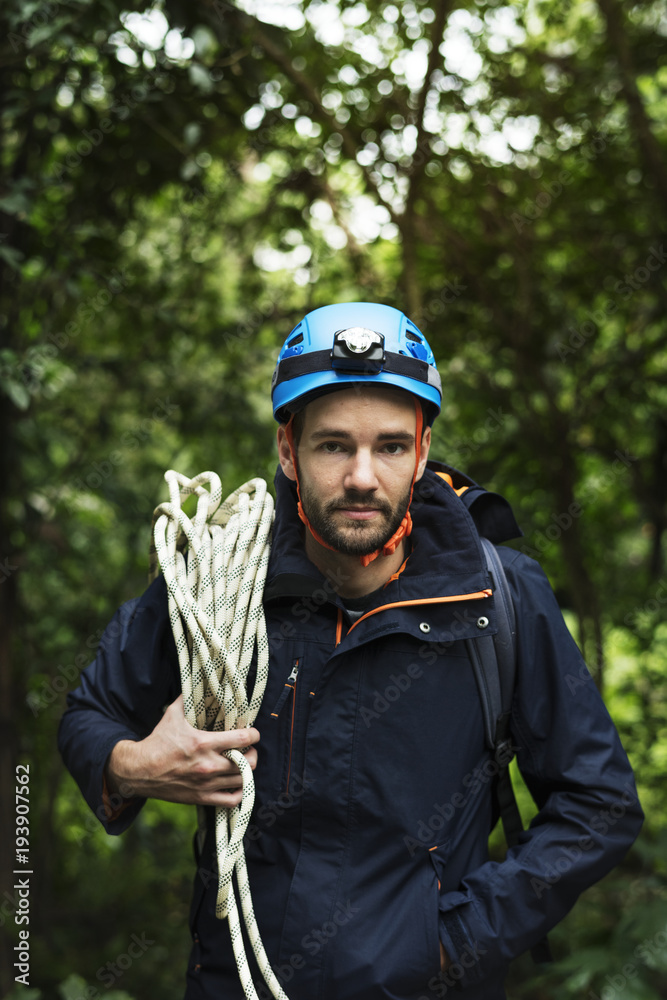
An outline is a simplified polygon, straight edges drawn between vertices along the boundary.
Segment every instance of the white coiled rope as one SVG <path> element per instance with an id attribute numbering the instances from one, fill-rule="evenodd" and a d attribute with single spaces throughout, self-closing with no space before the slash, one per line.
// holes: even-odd
<path id="1" fill-rule="evenodd" d="M 171 470 L 165 473 L 171 500 L 156 508 L 153 519 L 152 575 L 161 567 L 168 589 L 169 614 L 178 654 L 186 718 L 194 728 L 220 731 L 238 729 L 252 725 L 260 707 L 268 675 L 269 650 L 262 600 L 270 549 L 270 537 L 273 520 L 273 501 L 262 478 L 249 481 L 232 493 L 223 503 L 219 476 L 207 471 L 191 479 Z M 235 957 L 243 989 L 248 1000 L 258 1000 L 245 951 L 233 880 L 234 872 L 247 933 L 262 975 L 276 1000 L 288 1000 L 271 967 L 259 935 L 250 890 L 242 842 L 254 803 L 253 771 L 239 750 L 229 750 L 224 753 L 241 771 L 243 790 L 241 804 L 232 808 L 216 807 L 215 826 L 218 872 L 217 917 L 228 918 Z M 192 520 L 182 511 L 182 502 L 193 493 L 198 497 L 196 513 Z M 246 688 L 254 649 L 257 653 L 256 678 L 250 698 Z"/>

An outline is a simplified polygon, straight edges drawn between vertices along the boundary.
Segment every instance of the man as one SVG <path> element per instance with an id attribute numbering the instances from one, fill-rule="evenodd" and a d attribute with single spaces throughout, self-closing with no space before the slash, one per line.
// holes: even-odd
<path id="1" fill-rule="evenodd" d="M 440 410 L 441 388 L 431 349 L 418 329 L 398 310 L 366 302 L 317 308 L 292 331 L 281 352 L 272 387 L 274 413 L 279 422 L 276 520 L 264 600 L 271 654 L 268 686 L 254 728 L 226 733 L 195 732 L 184 719 L 163 579 L 156 580 L 141 599 L 125 605 L 69 702 L 59 741 L 68 766 L 110 833 L 123 832 L 149 796 L 207 806 L 237 804 L 240 775 L 221 751 L 241 746 L 255 771 L 256 805 L 246 839 L 246 854 L 255 912 L 270 961 L 290 1000 L 432 1000 L 456 986 L 469 1000 L 501 1000 L 509 960 L 535 944 L 567 913 L 580 893 L 621 860 L 640 829 L 642 817 L 629 764 L 593 682 L 572 685 L 586 670 L 538 564 L 511 549 L 500 550 L 516 608 L 518 663 L 510 732 L 521 770 L 540 812 L 502 864 L 488 861 L 487 839 L 497 815 L 493 792 L 494 765 L 485 741 L 480 698 L 469 659 L 470 640 L 496 632 L 498 618 L 478 534 L 496 543 L 521 535 L 507 503 L 446 466 L 428 462 L 432 422 Z M 226 923 L 215 919 L 215 855 L 210 814 L 191 906 L 192 949 L 186 998 L 242 998 Z"/>

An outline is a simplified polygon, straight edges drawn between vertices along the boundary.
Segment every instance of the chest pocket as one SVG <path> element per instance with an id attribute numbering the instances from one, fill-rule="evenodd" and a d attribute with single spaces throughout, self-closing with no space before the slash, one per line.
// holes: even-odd
<path id="1" fill-rule="evenodd" d="M 257 723 L 261 738 L 258 747 L 259 757 L 255 784 L 263 802 L 279 802 L 287 809 L 300 798 L 304 787 L 303 776 L 305 764 L 305 739 L 311 705 L 315 695 L 308 665 L 314 658 L 303 652 L 303 646 L 295 643 L 289 658 L 281 657 L 279 674 L 274 666 L 272 681 L 267 688 Z"/>
<path id="2" fill-rule="evenodd" d="M 294 750 L 295 728 L 297 717 L 297 711 L 301 693 L 301 686 L 299 682 L 299 673 L 303 679 L 303 655 L 293 658 L 290 672 L 285 681 L 281 691 L 269 717 L 269 727 L 272 745 L 277 752 L 277 766 L 275 773 L 277 780 L 277 794 L 289 794 Z"/>

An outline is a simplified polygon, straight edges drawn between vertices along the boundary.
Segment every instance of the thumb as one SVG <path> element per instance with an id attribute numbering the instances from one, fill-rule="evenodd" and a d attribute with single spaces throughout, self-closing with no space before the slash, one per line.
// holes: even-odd
<path id="1" fill-rule="evenodd" d="M 165 711 L 165 714 L 169 712 L 180 718 L 185 720 L 192 728 L 197 728 L 195 722 L 191 723 L 185 709 L 185 700 L 182 691 L 175 700 L 169 705 Z"/>

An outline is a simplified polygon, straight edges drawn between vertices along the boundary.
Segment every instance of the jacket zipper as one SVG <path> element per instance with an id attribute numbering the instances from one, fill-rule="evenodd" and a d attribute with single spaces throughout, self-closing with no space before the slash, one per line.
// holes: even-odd
<path id="1" fill-rule="evenodd" d="M 272 717 L 278 717 L 290 693 L 295 690 L 300 660 L 297 657 L 294 661 L 289 675 L 272 713 Z"/>
<path id="2" fill-rule="evenodd" d="M 293 743 L 296 706 L 296 682 L 298 671 L 298 660 L 296 660 L 292 672 L 290 676 L 293 680 L 293 691 L 292 708 L 290 728 L 290 739 L 289 748 L 288 767 L 285 791 L 289 795 Z"/>
<path id="3" fill-rule="evenodd" d="M 287 763 L 287 775 L 285 792 L 289 794 L 289 786 L 291 771 L 292 754 L 296 705 L 296 686 L 300 662 L 300 658 L 296 658 L 293 662 L 291 670 L 287 680 L 271 715 L 277 718 L 282 710 L 290 694 L 293 693 L 290 726 L 288 758 Z"/>

